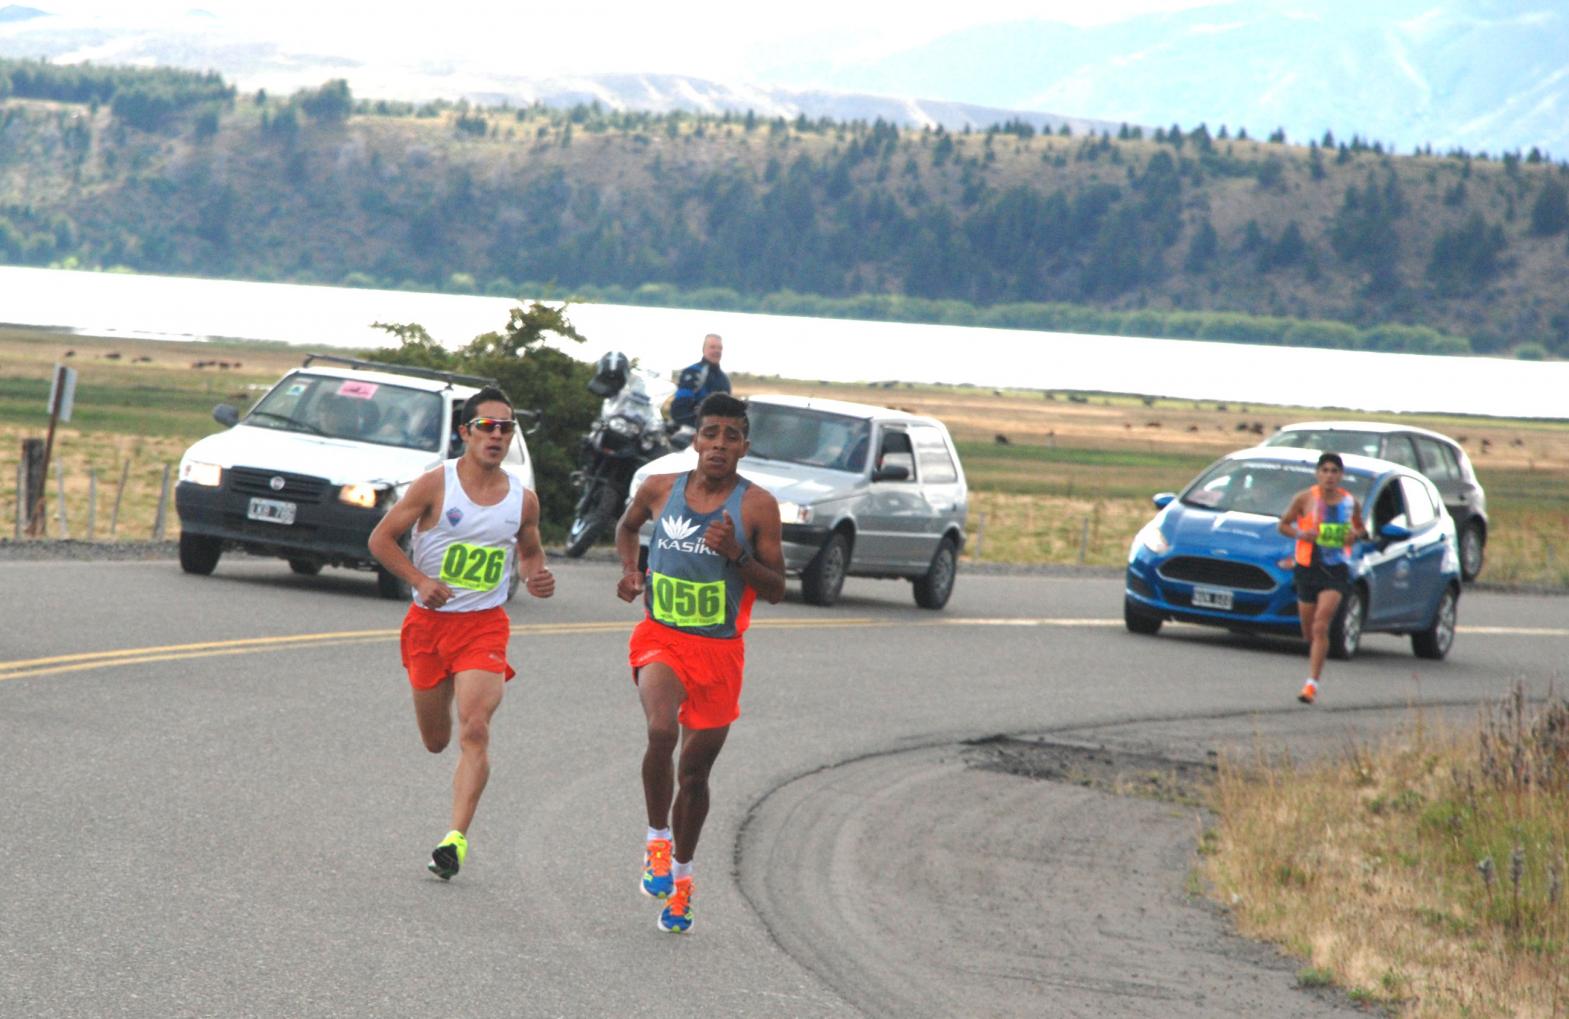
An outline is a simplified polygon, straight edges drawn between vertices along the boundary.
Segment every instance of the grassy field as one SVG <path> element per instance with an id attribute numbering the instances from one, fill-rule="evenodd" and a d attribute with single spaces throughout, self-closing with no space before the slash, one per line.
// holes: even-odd
<path id="1" fill-rule="evenodd" d="M 1351 746 L 1335 759 L 1303 768 L 1276 761 L 1223 762 L 1214 804 L 1221 821 L 1202 841 L 1206 877 L 1244 934 L 1278 943 L 1304 963 L 1297 980 L 1304 986 L 1336 984 L 1354 1000 L 1409 1017 L 1480 1016 L 1561 1016 L 1569 1014 L 1569 905 L 1563 895 L 1569 834 L 1569 704 L 1559 697 L 1532 707 L 1518 687 L 1471 732 L 1447 732 L 1414 715 L 1406 729 L 1375 745 Z"/>
<path id="2" fill-rule="evenodd" d="M 969 558 L 998 563 L 1122 564 L 1132 535 L 1152 515 L 1151 495 L 1180 488 L 1207 463 L 1294 420 L 1334 415 L 1331 411 L 1105 395 L 910 385 L 834 385 L 736 376 L 737 393 L 788 392 L 887 404 L 937 416 L 953 431 L 972 491 Z M 219 429 L 210 412 L 219 401 L 245 405 L 285 370 L 298 365 L 305 351 L 280 345 L 89 338 L 41 330 L 0 327 L 0 538 L 14 532 L 16 473 L 22 438 L 44 436 L 51 365 L 66 362 L 80 371 L 74 417 L 56 435 L 55 462 L 63 467 L 69 536 L 86 537 L 90 472 L 98 477 L 95 538 L 106 538 L 114 501 L 121 499 L 116 539 L 147 539 L 153 532 L 164 464 L 174 465 L 189 442 Z M 1450 417 L 1371 415 L 1431 427 L 1455 436 L 1467 447 L 1487 488 L 1493 528 L 1484 580 L 1569 587 L 1569 423 Z M 59 535 L 54 471 L 49 479 L 49 535 Z M 170 512 L 166 534 L 177 535 L 178 522 Z"/>

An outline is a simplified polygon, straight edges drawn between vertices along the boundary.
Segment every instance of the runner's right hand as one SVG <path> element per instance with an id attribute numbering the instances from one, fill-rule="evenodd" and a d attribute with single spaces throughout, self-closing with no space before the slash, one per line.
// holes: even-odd
<path id="1" fill-rule="evenodd" d="M 424 576 L 414 587 L 421 605 L 430 609 L 439 609 L 449 601 L 453 595 L 451 587 L 439 580 Z"/>
<path id="2" fill-rule="evenodd" d="M 642 571 L 625 572 L 618 583 L 617 590 L 617 596 L 622 600 L 630 603 L 638 598 L 642 594 L 644 586 L 644 575 Z"/>

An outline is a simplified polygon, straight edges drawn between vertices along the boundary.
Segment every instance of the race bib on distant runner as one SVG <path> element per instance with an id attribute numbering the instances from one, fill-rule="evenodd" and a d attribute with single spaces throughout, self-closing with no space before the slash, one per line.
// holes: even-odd
<path id="1" fill-rule="evenodd" d="M 725 615 L 725 582 L 721 580 L 709 582 L 697 582 L 655 573 L 651 575 L 651 615 L 659 622 L 676 627 L 689 628 L 713 626 L 723 624 Z"/>
<path id="2" fill-rule="evenodd" d="M 1351 527 L 1350 523 L 1320 523 L 1316 543 L 1320 546 L 1339 548 L 1344 547 L 1350 539 Z"/>
<path id="3" fill-rule="evenodd" d="M 451 587 L 479 591 L 488 591 L 496 588 L 504 572 L 507 552 L 506 548 L 492 548 L 454 542 L 447 550 L 443 558 L 439 579 Z"/>

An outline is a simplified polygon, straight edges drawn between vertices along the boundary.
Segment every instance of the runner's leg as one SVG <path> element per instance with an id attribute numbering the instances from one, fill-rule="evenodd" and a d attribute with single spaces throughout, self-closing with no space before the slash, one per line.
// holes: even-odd
<path id="1" fill-rule="evenodd" d="M 491 720 L 501 701 L 504 687 L 504 674 L 477 670 L 464 670 L 453 677 L 459 729 L 460 756 L 453 780 L 452 829 L 466 833 L 470 827 L 481 794 L 487 784 L 490 772 L 488 753 Z"/>
<path id="2" fill-rule="evenodd" d="M 642 764 L 642 774 L 649 828 L 660 829 L 669 827 L 674 785 L 673 757 L 680 735 L 677 712 L 686 698 L 685 689 L 673 670 L 663 662 L 656 661 L 641 667 L 638 674 L 638 689 L 647 724 L 647 746 Z"/>
<path id="3" fill-rule="evenodd" d="M 1337 590 L 1327 588 L 1319 593 L 1316 605 L 1316 610 L 1313 614 L 1310 653 L 1310 675 L 1315 682 L 1319 680 L 1329 647 L 1329 632 L 1331 624 L 1342 599 L 1341 593 Z"/>
<path id="4" fill-rule="evenodd" d="M 686 864 L 692 861 L 698 840 L 709 809 L 709 775 L 727 737 L 729 726 L 700 730 L 684 727 L 679 768 L 679 790 L 675 798 L 672 823 L 675 845 L 673 856 L 677 863 Z"/>
<path id="5" fill-rule="evenodd" d="M 451 712 L 454 685 L 450 677 L 430 689 L 413 689 L 413 701 L 417 724 L 423 743 L 430 753 L 441 753 L 450 742 L 452 725 Z"/>

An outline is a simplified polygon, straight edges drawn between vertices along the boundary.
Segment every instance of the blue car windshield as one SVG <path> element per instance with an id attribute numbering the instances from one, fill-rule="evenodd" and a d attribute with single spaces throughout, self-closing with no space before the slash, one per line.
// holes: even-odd
<path id="1" fill-rule="evenodd" d="M 1250 460 L 1224 460 L 1199 477 L 1181 496 L 1182 504 L 1220 512 L 1239 512 L 1278 517 L 1286 511 L 1295 495 L 1315 483 L 1315 470 L 1313 464 Z M 1347 471 L 1341 485 L 1364 505 L 1369 485 L 1367 476 Z"/>

